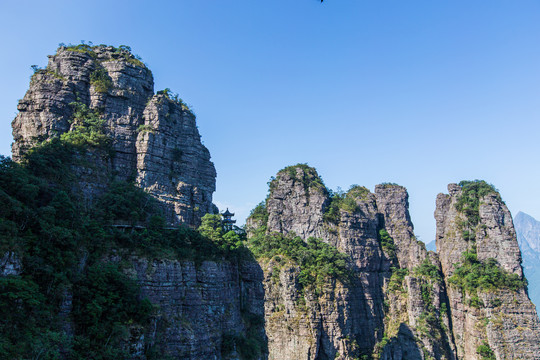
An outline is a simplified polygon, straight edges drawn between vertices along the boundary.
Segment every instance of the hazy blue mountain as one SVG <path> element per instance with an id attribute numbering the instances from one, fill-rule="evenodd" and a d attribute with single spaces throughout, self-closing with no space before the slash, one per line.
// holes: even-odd
<path id="1" fill-rule="evenodd" d="M 540 222 L 529 215 L 519 211 L 514 218 L 514 224 L 517 235 L 517 239 L 522 253 L 523 261 L 523 266 L 525 275 L 529 282 L 529 295 L 534 304 L 538 306 L 540 305 Z"/>
<path id="2" fill-rule="evenodd" d="M 433 240 L 427 243 L 426 244 L 426 248 L 428 251 L 432 251 L 436 252 L 436 244 L 435 240 Z"/>

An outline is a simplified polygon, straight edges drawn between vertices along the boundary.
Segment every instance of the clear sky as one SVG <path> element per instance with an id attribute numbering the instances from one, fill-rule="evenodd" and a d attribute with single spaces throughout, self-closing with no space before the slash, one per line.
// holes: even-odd
<path id="1" fill-rule="evenodd" d="M 283 167 L 300 162 L 316 167 L 329 188 L 348 188 L 352 183 L 366 186 L 373 191 L 375 183 L 396 182 L 409 189 L 411 213 L 417 235 L 426 242 L 435 238 L 434 206 L 437 193 L 446 191 L 446 184 L 464 179 L 483 179 L 497 186 L 513 214 L 521 210 L 540 220 L 540 120 L 540 1 L 407 1 L 327 0 L 322 4 L 317 0 L 179 0 L 166 2 L 132 1 L 0 1 L 1 68 L 0 99 L 0 154 L 10 155 L 11 127 L 18 101 L 28 88 L 32 65 L 46 66 L 47 55 L 54 53 L 59 43 L 78 43 L 83 40 L 114 45 L 128 44 L 153 71 L 157 90 L 169 87 L 194 108 L 202 138 L 211 153 L 218 175 L 215 202 L 222 209 L 228 206 L 242 224 L 250 209 L 266 197 L 268 179 Z"/>

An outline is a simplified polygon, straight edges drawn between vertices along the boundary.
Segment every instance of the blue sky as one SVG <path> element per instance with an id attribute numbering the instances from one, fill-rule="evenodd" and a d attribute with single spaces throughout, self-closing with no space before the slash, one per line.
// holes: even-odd
<path id="1" fill-rule="evenodd" d="M 408 187 L 412 215 L 416 232 L 424 242 L 435 238 L 434 210 L 436 194 L 446 191 L 446 184 L 464 179 L 485 179 L 499 189 L 513 214 L 520 210 L 540 219 L 540 145 L 538 139 L 540 132 L 540 1 L 385 1 L 327 0 L 322 4 L 316 0 L 250 0 L 232 1 L 178 0 L 151 5 L 148 1 L 47 1 L 1 1 L 0 6 L 0 31 L 2 38 L 0 101 L 0 154 L 10 154 L 11 122 L 16 113 L 16 104 L 28 88 L 32 65 L 46 66 L 47 54 L 53 54 L 59 43 L 78 43 L 83 40 L 114 45 L 128 44 L 152 69 L 157 90 L 169 87 L 194 108 L 204 143 L 209 148 L 218 173 L 215 203 L 236 212 L 240 224 L 252 208 L 266 196 L 268 179 L 284 166 L 302 162 L 316 167 L 329 188 L 346 188 L 355 183 L 373 189 L 376 183 L 395 182 Z"/>

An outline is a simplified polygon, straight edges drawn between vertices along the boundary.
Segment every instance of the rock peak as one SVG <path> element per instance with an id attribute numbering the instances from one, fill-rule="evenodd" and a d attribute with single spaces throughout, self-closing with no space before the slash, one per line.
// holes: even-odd
<path id="1" fill-rule="evenodd" d="M 216 211 L 212 202 L 216 173 L 208 150 L 201 142 L 193 112 L 178 96 L 167 89 L 154 94 L 153 74 L 128 46 L 116 46 L 79 44 L 59 47 L 56 54 L 50 57 L 46 69 L 37 69 L 31 80 L 29 89 L 18 105 L 19 112 L 12 123 L 14 140 L 13 148 L 13 160 L 20 161 L 28 150 L 38 144 L 56 137 L 62 137 L 74 131 L 74 124 L 85 127 L 85 117 L 76 114 L 77 108 L 105 122 L 101 130 L 110 140 L 112 154 L 93 171 L 80 171 L 100 175 L 87 177 L 83 196 L 90 202 L 107 187 L 105 179 L 113 177 L 126 181 L 134 179 L 139 186 L 158 199 L 162 205 L 167 221 L 172 224 L 181 223 L 196 227 L 205 213 Z"/>

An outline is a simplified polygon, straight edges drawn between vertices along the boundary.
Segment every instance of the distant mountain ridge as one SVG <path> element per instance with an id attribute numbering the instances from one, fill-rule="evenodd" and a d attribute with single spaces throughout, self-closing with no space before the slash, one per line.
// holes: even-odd
<path id="1" fill-rule="evenodd" d="M 529 291 L 529 295 L 534 304 L 538 306 L 540 303 L 540 222 L 529 215 L 520 211 L 514 216 L 514 225 L 516 230 L 517 238 L 522 254 L 524 271 L 529 283 L 528 289 Z"/>

